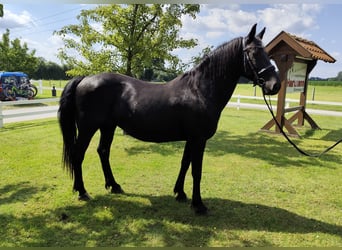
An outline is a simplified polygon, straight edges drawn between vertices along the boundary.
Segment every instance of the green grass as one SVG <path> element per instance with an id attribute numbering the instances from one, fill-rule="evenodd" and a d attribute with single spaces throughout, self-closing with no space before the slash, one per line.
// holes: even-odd
<path id="1" fill-rule="evenodd" d="M 342 86 L 342 81 L 336 80 L 312 80 L 314 81 L 309 80 L 309 84 L 311 85 L 320 86 Z"/>
<path id="2" fill-rule="evenodd" d="M 116 178 L 127 194 L 113 195 L 104 189 L 104 180 L 96 149 L 98 141 L 98 134 L 93 138 L 86 155 L 83 170 L 84 182 L 93 200 L 87 203 L 77 201 L 77 194 L 72 192 L 72 181 L 61 167 L 62 140 L 56 119 L 7 124 L 0 131 L 1 141 L 0 156 L 0 247 L 73 246 L 236 246 L 337 246 L 342 247 L 342 195 L 341 188 L 342 170 L 341 145 L 321 158 L 310 158 L 299 155 L 282 137 L 257 131 L 271 118 L 267 112 L 255 110 L 239 110 L 229 108 L 223 112 L 216 135 L 208 142 L 204 159 L 202 186 L 202 198 L 210 210 L 209 216 L 196 216 L 190 208 L 190 203 L 179 203 L 175 201 L 172 191 L 178 173 L 184 142 L 156 144 L 142 142 L 123 135 L 121 129 L 117 130 L 111 152 L 112 168 Z M 299 129 L 303 139 L 295 139 L 296 143 L 306 150 L 316 152 L 324 149 L 342 136 L 342 118 L 313 116 L 323 130 L 312 131 L 306 127 Z M 188 172 L 185 185 L 185 190 L 191 198 L 192 178 Z"/>

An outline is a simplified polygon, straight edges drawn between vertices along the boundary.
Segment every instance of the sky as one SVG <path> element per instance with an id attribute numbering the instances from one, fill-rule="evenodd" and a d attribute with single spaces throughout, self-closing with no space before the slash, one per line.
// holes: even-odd
<path id="1" fill-rule="evenodd" d="M 182 17 L 183 26 L 180 35 L 185 38 L 197 38 L 198 46 L 192 49 L 174 51 L 185 63 L 189 62 L 192 56 L 197 56 L 202 49 L 208 46 L 217 46 L 236 37 L 246 36 L 254 23 L 258 23 L 258 32 L 266 26 L 266 32 L 263 40 L 265 47 L 280 31 L 285 31 L 315 42 L 319 46 L 336 59 L 334 64 L 319 61 L 309 77 L 335 77 L 342 69 L 342 29 L 338 26 L 342 25 L 342 5 L 331 0 L 295 1 L 253 1 L 249 0 L 241 1 L 226 0 L 224 1 L 213 1 L 209 4 L 201 4 L 201 10 L 194 21 L 189 17 Z M 77 16 L 82 9 L 96 8 L 97 3 L 82 4 L 76 0 L 68 4 L 64 2 L 49 1 L 35 3 L 17 0 L 2 1 L 4 8 L 4 17 L 0 19 L 0 36 L 9 28 L 11 40 L 18 38 L 23 42 L 27 43 L 28 47 L 36 50 L 36 56 L 42 57 L 49 61 L 61 63 L 57 57 L 58 49 L 63 47 L 63 43 L 60 37 L 52 33 L 64 26 L 72 24 L 78 24 Z"/>

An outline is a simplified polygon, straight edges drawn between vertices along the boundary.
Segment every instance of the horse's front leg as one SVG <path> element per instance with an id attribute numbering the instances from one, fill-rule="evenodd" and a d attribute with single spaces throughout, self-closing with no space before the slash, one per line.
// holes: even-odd
<path id="1" fill-rule="evenodd" d="M 191 154 L 189 145 L 190 145 L 187 141 L 184 148 L 184 150 L 183 155 L 181 163 L 181 167 L 176 183 L 174 188 L 174 192 L 176 195 L 176 200 L 182 202 L 183 202 L 187 201 L 187 197 L 184 191 L 184 183 L 186 174 L 191 162 Z"/>
<path id="2" fill-rule="evenodd" d="M 202 166 L 204 151 L 206 144 L 206 140 L 196 140 L 191 143 L 191 156 L 192 170 L 193 184 L 192 205 L 193 208 L 197 214 L 206 214 L 208 209 L 207 208 L 203 203 L 201 197 L 200 185 L 202 174 Z"/>
<path id="3" fill-rule="evenodd" d="M 111 127 L 109 128 L 102 128 L 100 129 L 101 133 L 100 142 L 97 150 L 100 158 L 104 175 L 105 181 L 105 188 L 108 189 L 111 187 L 111 192 L 114 193 L 123 193 L 123 191 L 120 185 L 115 181 L 111 168 L 109 160 L 110 152 L 110 148 L 112 143 L 115 130 L 115 127 Z"/>

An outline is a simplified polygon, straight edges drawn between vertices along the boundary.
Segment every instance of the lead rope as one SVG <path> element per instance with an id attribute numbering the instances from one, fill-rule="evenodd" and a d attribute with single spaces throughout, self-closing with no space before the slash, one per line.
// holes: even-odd
<path id="1" fill-rule="evenodd" d="M 281 126 L 278 122 L 275 116 L 272 108 L 271 99 L 269 99 L 269 104 L 266 99 L 265 94 L 263 94 L 263 97 L 266 105 L 272 116 L 272 117 L 280 131 L 287 140 L 297 151 L 306 156 L 313 157 L 319 157 L 331 150 L 335 147 L 340 143 L 342 142 L 342 139 L 339 140 L 334 144 L 326 149 L 322 152 L 317 154 L 311 154 L 304 151 L 297 146 L 287 135 L 283 130 Z"/>

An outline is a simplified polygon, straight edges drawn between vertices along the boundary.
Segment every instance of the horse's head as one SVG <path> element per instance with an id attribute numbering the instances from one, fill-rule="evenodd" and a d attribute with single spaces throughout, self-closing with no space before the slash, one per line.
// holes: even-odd
<path id="1" fill-rule="evenodd" d="M 268 95 L 272 95 L 277 94 L 280 89 L 281 85 L 279 77 L 275 70 L 275 67 L 271 63 L 269 57 L 265 51 L 261 40 L 265 32 L 265 28 L 256 36 L 256 23 L 247 36 L 243 40 L 244 73 L 243 75 L 251 80 L 253 80 L 254 84 L 260 86 L 262 89 L 264 94 Z"/>

